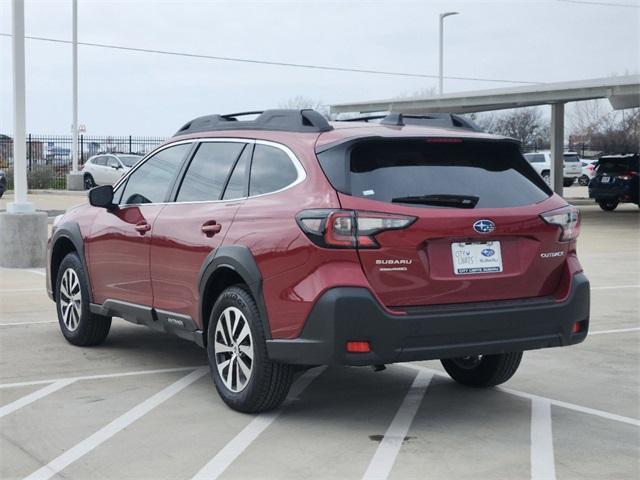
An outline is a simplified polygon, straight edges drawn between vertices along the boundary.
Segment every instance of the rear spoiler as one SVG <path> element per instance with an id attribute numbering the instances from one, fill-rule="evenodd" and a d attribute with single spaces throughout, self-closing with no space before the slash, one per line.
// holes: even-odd
<path id="1" fill-rule="evenodd" d="M 338 121 L 353 122 L 368 122 L 380 120 L 379 124 L 390 126 L 403 126 L 407 125 L 437 127 L 452 128 L 457 128 L 479 132 L 485 132 L 478 125 L 464 117 L 455 114 L 445 113 L 433 113 L 422 115 L 411 115 L 400 113 L 390 113 L 387 115 L 379 115 L 353 118 Z"/>

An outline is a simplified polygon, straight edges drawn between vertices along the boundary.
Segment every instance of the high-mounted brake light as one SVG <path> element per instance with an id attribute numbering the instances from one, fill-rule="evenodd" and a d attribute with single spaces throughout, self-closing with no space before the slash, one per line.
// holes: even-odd
<path id="1" fill-rule="evenodd" d="M 559 241 L 567 241 L 574 240 L 578 237 L 580 229 L 580 215 L 579 210 L 575 207 L 569 205 L 558 209 L 541 214 L 541 218 L 547 223 L 560 227 L 561 231 Z"/>
<path id="2" fill-rule="evenodd" d="M 462 138 L 446 137 L 428 137 L 426 140 L 427 143 L 462 143 L 463 139 Z"/>
<path id="3" fill-rule="evenodd" d="M 312 242 L 319 246 L 327 248 L 379 248 L 375 236 L 385 231 L 403 229 L 411 225 L 417 218 L 410 216 L 364 211 L 319 209 L 317 210 L 305 210 L 297 214 L 296 219 L 299 226 Z"/>

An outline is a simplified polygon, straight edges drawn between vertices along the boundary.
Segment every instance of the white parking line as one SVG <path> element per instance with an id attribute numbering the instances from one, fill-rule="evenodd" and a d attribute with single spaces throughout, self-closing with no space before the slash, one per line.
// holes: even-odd
<path id="1" fill-rule="evenodd" d="M 395 416 L 376 451 L 364 475 L 363 479 L 387 479 L 399 453 L 401 447 L 433 376 L 433 374 L 423 370 L 419 370 L 411 386 Z"/>
<path id="2" fill-rule="evenodd" d="M 531 430 L 530 434 L 531 438 L 530 450 L 531 468 L 531 480 L 555 480 L 556 476 L 555 469 L 555 461 L 552 432 L 551 403 L 548 399 L 542 398 L 537 398 L 532 400 L 531 421 Z"/>
<path id="3" fill-rule="evenodd" d="M 496 389 L 513 395 L 532 400 L 539 399 L 548 400 L 553 405 L 596 416 L 640 427 L 640 420 L 599 410 L 545 397 L 500 386 L 497 386 Z M 431 373 L 437 376 L 448 378 L 448 375 L 440 371 L 418 365 L 410 364 L 398 364 L 401 366 L 418 370 L 423 370 Z"/>
<path id="4" fill-rule="evenodd" d="M 259 414 L 205 465 L 193 478 L 194 480 L 217 479 L 251 444 L 255 439 L 275 421 L 291 401 L 296 400 L 306 387 L 324 371 L 327 367 L 320 367 L 308 371 L 298 378 L 292 386 L 286 401 L 281 408 L 275 411 Z"/>
<path id="5" fill-rule="evenodd" d="M 76 381 L 73 379 L 66 380 L 60 380 L 16 400 L 0 408 L 0 418 L 1 418 L 19 409 L 67 386 Z"/>
<path id="6" fill-rule="evenodd" d="M 612 286 L 599 286 L 591 287 L 591 290 L 606 290 L 617 289 L 636 288 L 640 288 L 640 285 L 614 285 Z"/>
<path id="7" fill-rule="evenodd" d="M 50 320 L 48 321 L 38 321 L 24 322 L 4 323 L 0 323 L 0 327 L 5 326 L 19 326 L 28 325 L 41 324 L 58 323 L 58 322 L 54 320 Z"/>
<path id="8" fill-rule="evenodd" d="M 640 331 L 640 327 L 632 327 L 630 328 L 616 329 L 610 330 L 594 331 L 590 331 L 588 334 L 589 336 L 594 335 L 604 334 L 623 333 L 635 331 Z"/>
<path id="9" fill-rule="evenodd" d="M 165 401 L 172 397 L 203 376 L 208 372 L 208 367 L 201 367 L 162 390 L 119 417 L 87 438 L 66 451 L 49 463 L 27 477 L 28 480 L 38 479 L 42 480 L 50 478 L 83 456 L 91 451 Z"/>
<path id="10" fill-rule="evenodd" d="M 39 288 L 34 288 L 12 289 L 4 289 L 0 290 L 0 295 L 3 294 L 23 293 L 32 292 L 41 292 L 46 293 L 44 286 Z"/>
<path id="11" fill-rule="evenodd" d="M 28 272 L 43 276 L 46 276 L 46 273 L 44 269 L 29 269 Z"/>
<path id="12" fill-rule="evenodd" d="M 66 381 L 70 380 L 75 381 L 101 379 L 154 374 L 180 372 L 194 370 L 204 367 L 200 366 L 191 366 L 189 367 L 183 367 L 138 371 L 104 374 L 82 376 L 63 378 L 48 379 L 13 383 L 4 384 L 0 384 L 0 388 L 8 388 L 19 387 L 52 383 L 62 381 Z"/>

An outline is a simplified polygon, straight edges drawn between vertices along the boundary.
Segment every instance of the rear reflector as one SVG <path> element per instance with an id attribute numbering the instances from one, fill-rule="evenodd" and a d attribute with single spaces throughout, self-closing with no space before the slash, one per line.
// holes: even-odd
<path id="1" fill-rule="evenodd" d="M 583 330 L 583 322 L 581 321 L 579 322 L 575 322 L 572 327 L 572 334 L 579 333 Z"/>
<path id="2" fill-rule="evenodd" d="M 368 341 L 347 341 L 346 348 L 347 352 L 352 353 L 370 353 L 370 346 Z"/>

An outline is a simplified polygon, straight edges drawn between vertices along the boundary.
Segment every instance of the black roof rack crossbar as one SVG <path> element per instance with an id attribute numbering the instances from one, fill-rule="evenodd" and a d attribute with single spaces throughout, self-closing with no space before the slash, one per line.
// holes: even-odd
<path id="1" fill-rule="evenodd" d="M 222 115 L 216 114 L 199 117 L 190 121 L 180 128 L 174 136 L 184 135 L 199 132 L 228 130 L 268 130 L 302 132 L 325 132 L 333 129 L 325 117 L 313 109 L 289 110 L 281 109 L 277 110 L 254 111 L 235 113 Z M 254 120 L 238 120 L 239 116 L 259 115 Z"/>
<path id="2" fill-rule="evenodd" d="M 407 125 L 428 126 L 451 128 L 458 128 L 482 132 L 483 130 L 473 122 L 459 115 L 447 113 L 432 113 L 421 115 L 416 115 L 397 113 L 390 113 L 386 115 L 376 115 L 346 119 L 340 121 L 353 122 L 367 122 L 380 120 L 380 124 L 388 126 L 403 126 Z"/>

